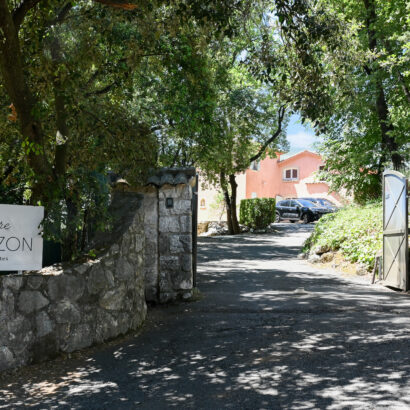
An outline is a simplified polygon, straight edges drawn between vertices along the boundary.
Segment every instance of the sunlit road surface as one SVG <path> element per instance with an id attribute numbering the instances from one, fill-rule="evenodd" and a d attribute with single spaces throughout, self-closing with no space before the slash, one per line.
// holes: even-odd
<path id="1" fill-rule="evenodd" d="M 204 297 L 195 302 L 151 309 L 146 325 L 139 336 L 128 338 L 117 344 L 91 350 L 69 359 L 29 367 L 0 381 L 0 408 L 32 407 L 36 408 L 137 409 L 220 409 L 224 408 L 241 409 L 410 409 L 410 296 L 367 284 L 364 280 L 318 269 L 295 257 L 313 227 L 299 224 L 277 224 L 278 232 L 274 234 L 247 235 L 206 238 L 199 239 L 199 260 L 198 285 Z"/>

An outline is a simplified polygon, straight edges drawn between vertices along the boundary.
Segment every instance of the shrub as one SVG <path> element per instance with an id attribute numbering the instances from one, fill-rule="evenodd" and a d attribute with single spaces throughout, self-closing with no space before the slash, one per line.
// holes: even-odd
<path id="1" fill-rule="evenodd" d="M 307 252 L 311 249 L 317 246 L 325 246 L 334 251 L 340 251 L 345 258 L 352 262 L 360 262 L 370 269 L 374 266 L 376 253 L 382 249 L 382 205 L 379 203 L 373 203 L 363 206 L 353 205 L 340 210 L 335 213 L 323 216 L 316 225 L 314 231 L 305 244 L 304 251 Z"/>
<path id="2" fill-rule="evenodd" d="M 247 199 L 241 200 L 240 207 L 240 223 L 253 228 L 261 229 L 266 227 L 274 221 L 275 215 L 275 198 L 255 198 L 253 199 Z"/>

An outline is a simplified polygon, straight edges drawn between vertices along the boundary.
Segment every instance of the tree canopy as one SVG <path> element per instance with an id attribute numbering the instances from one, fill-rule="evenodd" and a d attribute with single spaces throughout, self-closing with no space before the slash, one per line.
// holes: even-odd
<path id="1" fill-rule="evenodd" d="M 294 109 L 311 122 L 317 133 L 322 135 L 324 142 L 319 149 L 324 156 L 328 181 L 334 182 L 334 188 L 346 187 L 352 192 L 361 192 L 366 187 L 362 200 L 380 194 L 381 173 L 386 168 L 402 169 L 408 164 L 410 151 L 409 120 L 409 6 L 405 0 L 390 2 L 375 0 L 353 1 L 349 0 L 287 1 L 277 0 L 274 18 L 263 39 L 254 49 L 248 63 L 257 74 L 269 84 L 277 85 L 278 77 L 271 74 L 279 64 L 287 69 L 281 74 L 293 85 L 284 97 Z M 258 64 L 254 65 L 256 55 Z"/>
<path id="2" fill-rule="evenodd" d="M 99 186 L 101 178 L 97 177 L 111 171 L 120 173 L 132 183 L 143 180 L 144 172 L 158 161 L 158 139 L 155 133 L 178 124 L 174 135 L 179 137 L 186 120 L 185 110 L 190 113 L 190 121 L 198 122 L 205 111 L 203 99 L 208 90 L 197 86 L 197 76 L 206 77 L 201 55 L 212 43 L 216 44 L 225 37 L 234 35 L 238 25 L 249 12 L 250 1 L 213 1 L 205 3 L 197 1 L 143 1 L 139 2 L 111 1 L 48 1 L 24 0 L 20 2 L 9 0 L 0 0 L 0 94 L 2 118 L 1 165 L 2 191 L 4 196 L 22 202 L 46 205 L 47 220 L 58 227 L 51 236 L 66 241 L 67 259 L 74 255 L 78 242 L 79 226 L 84 225 L 84 219 L 103 202 L 88 189 L 92 185 Z M 148 107 L 141 100 L 147 101 L 147 82 L 158 82 L 171 100 L 172 88 L 178 91 L 175 95 L 181 104 L 164 104 L 165 110 L 156 119 L 164 118 L 163 123 L 154 124 L 149 120 Z M 84 186 L 89 190 L 90 195 L 84 195 Z M 64 232 L 60 232 L 60 226 L 65 226 Z"/>
<path id="3" fill-rule="evenodd" d="M 40 0 L 0 0 L 0 195 L 2 202 L 42 204 L 46 207 L 46 232 L 52 238 L 65 242 L 66 259 L 75 254 L 89 221 L 103 221 L 108 195 L 106 175 L 110 172 L 119 173 L 133 184 L 143 181 L 149 167 L 194 164 L 201 167 L 209 180 L 220 184 L 228 205 L 235 202 L 235 174 L 244 171 L 252 161 L 287 145 L 284 136 L 288 115 L 296 111 L 324 137 L 321 151 L 326 161 L 327 178 L 337 187 L 346 187 L 353 192 L 363 192 L 362 199 L 377 196 L 380 191 L 381 172 L 387 167 L 402 168 L 409 162 L 409 3 L 405 0 L 386 1 L 380 0 L 213 0 L 206 2 L 198 0 L 153 1 L 109 0 L 46 1 Z"/>

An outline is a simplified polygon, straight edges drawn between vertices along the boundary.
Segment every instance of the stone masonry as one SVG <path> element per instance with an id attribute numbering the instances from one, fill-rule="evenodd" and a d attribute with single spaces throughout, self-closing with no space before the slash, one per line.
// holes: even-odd
<path id="1" fill-rule="evenodd" d="M 142 195 L 129 192 L 124 193 L 114 192 L 111 208 L 114 228 L 112 234 L 107 234 L 97 237 L 93 245 L 100 257 L 82 264 L 48 267 L 34 274 L 0 276 L 0 371 L 49 358 L 61 352 L 71 352 L 115 337 L 137 328 L 143 323 L 146 315 L 146 306 L 144 294 L 144 258 L 145 252 L 144 213 L 142 207 Z"/>
<path id="2" fill-rule="evenodd" d="M 144 267 L 145 289 L 145 296 L 147 301 L 155 302 L 158 301 L 158 239 L 159 235 L 158 230 L 159 221 L 158 214 L 158 189 L 154 186 L 149 186 L 144 188 L 144 215 L 145 237 L 145 262 Z"/>
<path id="3" fill-rule="evenodd" d="M 146 244 L 145 263 L 145 289 L 147 301 L 153 301 L 163 303 L 181 298 L 186 299 L 191 297 L 193 288 L 192 239 L 192 186 L 195 182 L 195 168 L 175 169 L 165 169 L 160 170 L 148 180 L 149 184 L 144 195 L 144 200 Z M 167 204 L 167 199 L 172 201 L 172 205 Z"/>
<path id="4" fill-rule="evenodd" d="M 53 357 L 60 352 L 72 352 L 115 337 L 137 328 L 143 323 L 147 311 L 146 300 L 163 303 L 181 298 L 186 299 L 191 297 L 193 288 L 192 199 L 192 187 L 195 182 L 195 168 L 159 170 L 148 180 L 148 184 L 137 192 L 132 191 L 125 180 L 116 180 L 110 207 L 113 226 L 111 232 L 96 235 L 90 248 L 95 250 L 98 257 L 81 264 L 54 265 L 37 272 L 21 275 L 0 276 L 0 371 Z"/>

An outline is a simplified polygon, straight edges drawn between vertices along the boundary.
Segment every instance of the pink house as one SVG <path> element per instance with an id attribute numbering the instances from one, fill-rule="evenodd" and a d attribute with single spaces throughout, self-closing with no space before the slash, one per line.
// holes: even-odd
<path id="1" fill-rule="evenodd" d="M 319 154 L 306 150 L 282 159 L 284 153 L 278 153 L 276 158 L 266 158 L 257 163 L 253 163 L 250 168 L 246 172 L 246 198 L 265 197 L 291 198 L 304 197 L 311 197 L 326 198 L 340 206 L 342 199 L 336 192 L 329 192 L 329 186 L 324 182 L 318 181 L 315 173 L 320 170 L 324 164 Z"/>
<path id="2" fill-rule="evenodd" d="M 251 167 L 243 173 L 236 175 L 236 180 L 238 185 L 237 200 L 238 212 L 241 199 L 271 197 L 276 199 L 306 197 L 326 198 L 339 206 L 347 199 L 334 192 L 329 192 L 329 186 L 324 182 L 318 180 L 316 173 L 324 164 L 320 155 L 306 150 L 290 156 L 278 152 L 276 158 L 267 158 L 256 163 L 252 163 Z M 198 217 L 199 222 L 225 220 L 226 216 L 222 196 L 219 191 L 219 187 L 205 186 L 200 182 L 198 193 L 199 204 Z"/>

